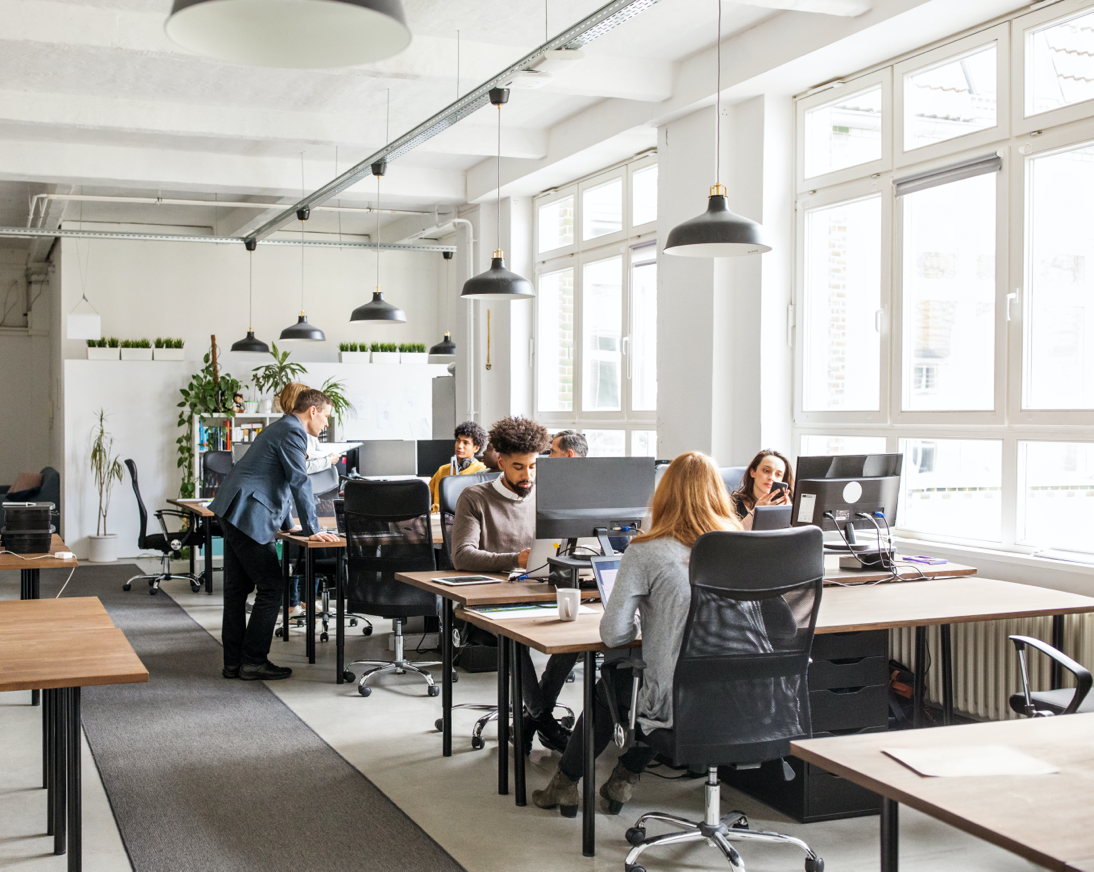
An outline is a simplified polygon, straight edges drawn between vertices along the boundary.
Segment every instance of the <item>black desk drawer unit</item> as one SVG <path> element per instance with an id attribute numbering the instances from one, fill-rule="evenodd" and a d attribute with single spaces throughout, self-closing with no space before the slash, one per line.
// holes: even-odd
<path id="1" fill-rule="evenodd" d="M 888 631 L 817 635 L 814 640 L 809 680 L 813 737 L 884 731 L 888 727 Z M 785 781 L 781 761 L 769 761 L 758 769 L 738 771 L 726 769 L 721 773 L 725 782 L 748 793 L 801 822 L 812 822 L 879 813 L 880 796 L 791 756 L 787 761 L 795 772 L 794 780 Z"/>

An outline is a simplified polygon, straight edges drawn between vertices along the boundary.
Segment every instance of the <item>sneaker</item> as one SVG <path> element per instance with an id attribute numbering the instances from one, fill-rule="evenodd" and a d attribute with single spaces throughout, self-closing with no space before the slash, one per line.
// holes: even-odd
<path id="1" fill-rule="evenodd" d="M 305 606 L 298 604 L 291 607 L 289 611 L 288 616 L 290 619 L 303 616 L 305 615 Z"/>

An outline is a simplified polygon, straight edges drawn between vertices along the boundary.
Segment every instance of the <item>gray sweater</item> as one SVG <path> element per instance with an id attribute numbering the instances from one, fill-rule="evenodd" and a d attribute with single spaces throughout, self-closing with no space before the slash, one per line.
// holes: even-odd
<path id="1" fill-rule="evenodd" d="M 600 625 L 600 633 L 605 645 L 618 647 L 642 635 L 642 657 L 647 665 L 638 697 L 638 722 L 645 731 L 673 726 L 672 698 L 673 676 L 691 600 L 689 573 L 690 549 L 674 538 L 662 538 L 630 545 L 622 557 L 617 577 Z"/>
<path id="2" fill-rule="evenodd" d="M 492 481 L 469 487 L 462 492 L 457 504 L 451 537 L 453 564 L 457 570 L 477 572 L 506 572 L 518 568 L 518 553 L 531 546 L 535 538 L 536 520 L 536 500 L 533 494 L 521 500 L 508 498 L 497 492 Z"/>

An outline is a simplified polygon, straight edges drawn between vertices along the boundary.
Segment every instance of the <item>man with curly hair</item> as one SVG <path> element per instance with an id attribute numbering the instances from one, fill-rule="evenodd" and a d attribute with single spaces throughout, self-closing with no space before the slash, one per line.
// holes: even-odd
<path id="1" fill-rule="evenodd" d="M 487 435 L 484 429 L 474 421 L 466 421 L 455 427 L 455 449 L 453 458 L 438 469 L 429 482 L 433 512 L 439 512 L 439 487 L 441 479 L 448 475 L 456 475 L 471 474 L 488 471 L 488 467 L 474 456 L 486 446 Z"/>
<path id="2" fill-rule="evenodd" d="M 452 534 L 453 562 L 456 570 L 476 572 L 507 572 L 517 568 L 526 569 L 536 530 L 536 507 L 534 488 L 538 456 L 551 444 L 546 429 L 532 420 L 510 416 L 495 423 L 489 433 L 490 444 L 497 449 L 500 476 L 494 481 L 472 486 L 463 491 L 457 504 Z M 525 647 L 520 665 L 524 680 L 525 710 L 524 719 L 525 755 L 530 752 L 533 735 L 538 731 L 544 746 L 561 751 L 565 748 L 570 733 L 553 718 L 555 702 L 576 660 L 576 655 L 555 655 L 550 658 L 542 678 L 538 678 L 529 653 Z"/>

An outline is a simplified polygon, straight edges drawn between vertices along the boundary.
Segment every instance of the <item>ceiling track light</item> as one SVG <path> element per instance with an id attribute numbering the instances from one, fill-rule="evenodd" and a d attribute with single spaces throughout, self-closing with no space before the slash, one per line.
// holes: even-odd
<path id="1" fill-rule="evenodd" d="M 722 21 L 721 0 L 715 0 L 718 4 L 718 32 L 715 46 L 717 62 L 715 137 L 715 183 L 710 189 L 707 211 L 701 215 L 677 225 L 669 233 L 664 250 L 666 254 L 693 257 L 724 257 L 760 254 L 771 250 L 771 246 L 765 243 L 761 225 L 729 210 L 726 200 L 726 188 L 720 182 L 721 76 L 721 43 Z"/>
<path id="2" fill-rule="evenodd" d="M 380 287 L 380 250 L 379 246 L 380 234 L 380 178 L 386 173 L 387 161 L 381 161 L 372 165 L 371 170 L 377 181 L 376 272 L 376 287 L 371 301 L 354 309 L 351 315 L 350 321 L 364 321 L 384 323 L 406 323 L 406 313 L 398 307 L 384 300 Z"/>
<path id="3" fill-rule="evenodd" d="M 505 268 L 504 253 L 500 248 L 501 242 L 501 175 L 500 171 L 501 157 L 501 106 L 507 102 L 509 97 L 509 88 L 492 88 L 489 93 L 489 100 L 498 110 L 497 207 L 497 241 L 498 247 L 493 253 L 491 266 L 488 270 L 470 279 L 465 283 L 461 292 L 461 299 L 534 299 L 535 293 L 531 282 Z"/>
<path id="4" fill-rule="evenodd" d="M 165 24 L 165 31 L 170 39 L 187 50 L 221 61 L 250 66 L 309 69 L 341 67 L 375 62 L 398 54 L 409 45 L 411 38 L 401 0 L 199 0 L 174 0 L 172 11 Z"/>
<path id="5" fill-rule="evenodd" d="M 257 247 L 257 240 L 246 240 L 245 245 L 248 252 L 249 272 L 249 326 L 246 337 L 232 344 L 230 350 L 234 352 L 267 353 L 271 350 L 267 344 L 256 338 L 253 328 L 253 254 Z"/>

